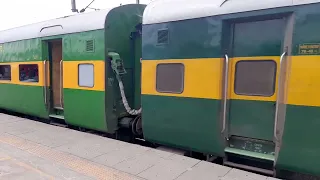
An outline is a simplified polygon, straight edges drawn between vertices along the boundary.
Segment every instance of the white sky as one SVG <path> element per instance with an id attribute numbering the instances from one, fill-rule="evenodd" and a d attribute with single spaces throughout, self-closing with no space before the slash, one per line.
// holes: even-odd
<path id="1" fill-rule="evenodd" d="M 71 11 L 71 0 L 0 0 L 0 30 L 2 30 L 24 25 L 38 22 L 51 19 L 68 15 L 73 14 Z M 95 0 L 95 2 L 91 4 L 92 8 L 104 9 L 117 6 L 127 4 L 136 3 L 136 0 Z M 92 0 L 76 0 L 77 9 L 80 10 L 88 5 Z M 147 4 L 152 0 L 140 0 L 140 4 Z M 93 9 L 88 9 L 85 12 L 95 11 Z"/>

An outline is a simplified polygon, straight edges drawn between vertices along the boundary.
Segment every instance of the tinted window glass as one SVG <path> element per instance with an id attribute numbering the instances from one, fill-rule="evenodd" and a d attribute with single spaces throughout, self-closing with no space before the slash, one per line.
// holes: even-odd
<path id="1" fill-rule="evenodd" d="M 11 78 L 11 66 L 9 65 L 0 65 L 0 80 L 9 80 L 10 82 Z"/>
<path id="2" fill-rule="evenodd" d="M 271 96 L 274 94 L 275 88 L 276 65 L 276 62 L 272 60 L 266 60 L 262 61 L 258 60 L 242 61 L 237 62 L 236 66 L 235 83 L 235 93 L 242 95 L 263 96 Z"/>
<path id="3" fill-rule="evenodd" d="M 156 89 L 158 92 L 173 93 L 182 93 L 184 88 L 184 65 L 179 63 L 170 63 L 168 64 L 159 64 L 157 65 L 156 78 Z"/>

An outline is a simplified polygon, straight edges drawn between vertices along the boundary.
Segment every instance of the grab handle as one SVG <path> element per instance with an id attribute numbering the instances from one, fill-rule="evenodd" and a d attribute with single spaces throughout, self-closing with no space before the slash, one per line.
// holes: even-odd
<path id="1" fill-rule="evenodd" d="M 46 60 L 44 60 L 43 63 L 43 73 L 44 81 L 43 79 L 44 83 L 43 89 L 44 93 L 44 101 L 46 107 L 47 105 L 47 88 L 46 90 L 47 86 L 47 82 L 46 71 L 47 71 L 46 64 Z"/>
<path id="2" fill-rule="evenodd" d="M 281 91 L 279 90 L 281 90 L 280 85 L 281 85 L 282 75 L 281 77 L 282 72 L 283 60 L 286 54 L 286 52 L 285 52 L 281 55 L 280 60 L 279 72 L 278 83 L 277 95 L 276 102 L 275 112 L 274 129 L 274 137 L 278 142 L 277 131 L 278 115 L 279 109 L 279 105 L 280 101 L 279 96 Z"/>
<path id="3" fill-rule="evenodd" d="M 63 89 L 62 80 L 62 72 L 63 74 L 62 69 L 62 64 L 63 60 L 61 60 L 60 63 L 60 103 L 61 107 L 63 107 L 62 104 L 62 93 Z"/>
<path id="4" fill-rule="evenodd" d="M 223 101 L 224 99 L 223 106 L 223 125 L 221 133 L 223 133 L 225 130 L 226 126 L 226 122 L 227 106 L 227 102 L 228 86 L 228 79 L 229 63 L 229 58 L 227 54 L 225 56 L 225 70 L 224 79 L 225 77 L 224 84 L 224 94 Z"/>

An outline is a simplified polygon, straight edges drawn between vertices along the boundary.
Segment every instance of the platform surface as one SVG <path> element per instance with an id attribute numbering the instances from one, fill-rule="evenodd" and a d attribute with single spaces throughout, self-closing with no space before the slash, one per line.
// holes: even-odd
<path id="1" fill-rule="evenodd" d="M 67 180 L 89 180 L 93 179 L 116 180 L 269 180 L 276 179 L 264 176 L 195 159 L 160 150 L 145 147 L 111 139 L 92 134 L 69 129 L 0 113 L 0 180 L 52 180 L 56 179 Z"/>

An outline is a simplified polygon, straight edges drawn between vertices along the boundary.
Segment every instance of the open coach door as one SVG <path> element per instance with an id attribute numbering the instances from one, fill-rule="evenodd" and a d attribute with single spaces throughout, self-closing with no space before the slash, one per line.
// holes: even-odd
<path id="1" fill-rule="evenodd" d="M 42 41 L 44 59 L 43 63 L 45 72 L 43 72 L 44 80 L 44 99 L 47 110 L 50 118 L 61 120 L 64 121 L 63 110 L 63 72 L 63 47 L 62 38 L 56 39 L 46 39 Z"/>

